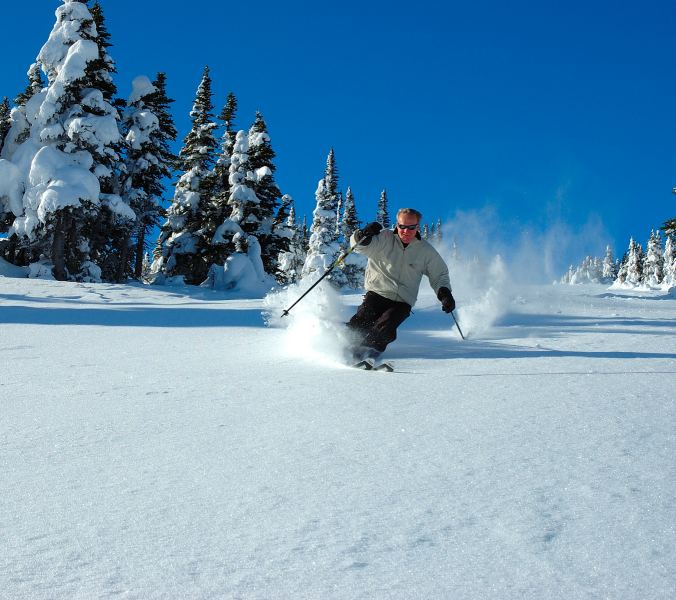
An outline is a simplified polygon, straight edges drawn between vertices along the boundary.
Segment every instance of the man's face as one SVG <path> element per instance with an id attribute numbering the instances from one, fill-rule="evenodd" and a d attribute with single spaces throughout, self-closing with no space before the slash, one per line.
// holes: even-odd
<path id="1" fill-rule="evenodd" d="M 419 226 L 418 219 L 415 215 L 407 214 L 404 213 L 399 215 L 397 219 L 397 232 L 401 240 L 405 244 L 410 243 L 415 237 Z M 409 227 L 414 226 L 412 229 L 406 229 L 403 227 Z"/>

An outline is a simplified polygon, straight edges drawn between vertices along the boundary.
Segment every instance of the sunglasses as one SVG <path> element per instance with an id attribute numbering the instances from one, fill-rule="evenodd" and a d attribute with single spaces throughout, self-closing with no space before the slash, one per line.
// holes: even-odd
<path id="1" fill-rule="evenodd" d="M 401 224 L 397 223 L 397 228 L 403 230 L 411 230 L 409 231 L 415 230 L 418 226 L 418 224 L 406 225 Z"/>

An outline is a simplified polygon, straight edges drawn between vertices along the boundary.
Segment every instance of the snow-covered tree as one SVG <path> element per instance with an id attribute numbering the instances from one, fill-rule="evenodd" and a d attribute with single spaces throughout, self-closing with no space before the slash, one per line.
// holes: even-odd
<path id="1" fill-rule="evenodd" d="M 385 228 L 391 228 L 391 223 L 389 213 L 388 199 L 386 190 L 383 189 L 380 196 L 378 203 L 376 217 L 376 221 L 381 224 Z"/>
<path id="2" fill-rule="evenodd" d="M 6 141 L 2 156 L 15 162 L 23 172 L 25 188 L 22 213 L 13 223 L 12 230 L 20 247 L 16 257 L 26 263 L 40 260 L 52 269 L 56 279 L 99 280 L 101 273 L 100 267 L 91 260 L 96 259 L 93 237 L 97 236 L 96 223 L 103 205 L 121 221 L 134 219 L 133 213 L 117 194 L 106 193 L 118 158 L 115 146 L 119 141 L 116 110 L 107 100 L 99 86 L 102 79 L 96 67 L 102 51 L 98 32 L 93 18 L 85 2 L 63 0 L 63 5 L 56 9 L 57 19 L 48 40 L 40 51 L 37 61 L 47 77 L 47 87 L 29 99 L 25 106 L 25 118 L 30 127 L 29 139 L 19 145 L 11 131 L 21 127 L 20 118 L 15 121 L 8 135 L 12 140 L 9 149 Z"/>
<path id="3" fill-rule="evenodd" d="M 663 278 L 664 262 L 661 236 L 659 231 L 652 230 L 647 246 L 647 250 L 643 259 L 643 263 L 642 267 L 643 273 L 643 279 L 646 285 L 655 287 L 662 283 Z"/>
<path id="4" fill-rule="evenodd" d="M 285 215 L 279 215 L 281 193 L 275 180 L 276 167 L 274 163 L 275 153 L 272 147 L 266 123 L 260 112 L 257 111 L 255 121 L 249 131 L 249 158 L 251 168 L 255 176 L 253 189 L 259 201 L 256 205 L 252 206 L 252 211 L 260 224 L 255 234 L 261 246 L 261 255 L 266 272 L 280 279 L 281 273 L 278 268 L 277 261 L 279 254 L 287 251 L 289 247 L 289 241 L 284 231 L 286 220 Z"/>
<path id="5" fill-rule="evenodd" d="M 165 179 L 171 177 L 177 158 L 171 151 L 169 143 L 176 139 L 176 131 L 168 108 L 172 100 L 166 96 L 166 75 L 160 72 L 153 83 L 145 76 L 137 77 L 133 82 L 133 89 L 123 116 L 122 128 L 125 135 L 125 169 L 122 185 L 122 196 L 136 214 L 135 226 L 128 241 L 130 253 L 123 262 L 126 275 L 141 278 L 143 273 L 143 261 L 146 254 L 146 238 L 151 229 L 157 226 L 163 213 L 162 206 Z"/>
<path id="6" fill-rule="evenodd" d="M 9 188 L 8 184 L 9 176 L 6 181 L 0 180 L 0 233 L 5 233 L 14 220 L 14 215 L 9 206 L 9 197 L 8 199 Z M 9 99 L 5 96 L 0 105 L 0 156 L 2 149 L 4 140 L 11 126 Z M 4 167 L 0 164 L 0 178 L 3 178 L 5 169 L 9 170 L 13 168 L 8 161 L 3 161 Z M 5 253 L 0 248 L 0 258 Z M 15 189 L 14 193 L 18 196 L 18 191 L 14 185 Z M 3 188 L 8 188 L 3 195 Z M 14 178 L 18 176 L 16 172 Z"/>
<path id="7" fill-rule="evenodd" d="M 643 248 L 631 237 L 628 249 L 620 267 L 618 274 L 618 282 L 634 285 L 640 285 L 643 281 L 643 274 L 642 270 L 643 262 Z"/>
<path id="8" fill-rule="evenodd" d="M 92 260 L 101 268 L 102 278 L 109 281 L 123 281 L 128 273 L 127 265 L 131 252 L 130 237 L 136 225 L 135 220 L 128 218 L 126 206 L 119 210 L 123 203 L 128 205 L 126 197 L 120 202 L 122 188 L 121 179 L 124 164 L 121 156 L 123 140 L 121 136 L 115 140 L 111 140 L 95 153 L 93 170 L 97 174 L 101 187 L 101 208 L 98 215 L 87 225 L 90 231 Z M 116 98 L 117 88 L 112 78 L 116 71 L 115 64 L 108 51 L 111 46 L 110 39 L 101 5 L 97 0 L 90 10 L 96 32 L 93 38 L 98 48 L 98 55 L 87 68 L 87 85 L 100 91 L 105 102 L 113 108 L 111 113 L 120 126 L 121 112 L 126 104 L 122 99 Z"/>
<path id="9" fill-rule="evenodd" d="M 17 106 L 25 106 L 29 100 L 43 89 L 44 83 L 39 63 L 35 62 L 30 66 L 27 74 L 28 76 L 28 83 L 24 91 L 17 95 L 13 103 Z"/>
<path id="10" fill-rule="evenodd" d="M 616 279 L 618 266 L 614 258 L 612 249 L 610 245 L 607 245 L 605 254 L 602 265 L 602 280 L 606 283 L 612 283 Z"/>
<path id="11" fill-rule="evenodd" d="M 338 202 L 338 176 L 333 148 L 328 155 L 324 177 L 319 180 L 315 195 L 316 201 L 316 206 L 313 212 L 313 219 L 308 251 L 302 272 L 302 278 L 319 278 L 338 259 L 341 253 L 341 249 L 335 226 L 336 213 Z M 335 269 L 328 277 L 335 286 L 342 287 L 347 283 L 343 272 L 339 269 Z"/>
<path id="12" fill-rule="evenodd" d="M 8 98 L 5 96 L 0 104 L 0 156 L 4 142 L 6 136 L 10 129 L 11 125 L 11 121 L 10 117 L 11 111 Z"/>
<path id="13" fill-rule="evenodd" d="M 676 241 L 673 235 L 666 235 L 665 247 L 663 256 L 664 274 L 662 285 L 668 289 L 672 287 L 676 287 Z"/>
<path id="14" fill-rule="evenodd" d="M 302 269 L 306 256 L 304 234 L 296 219 L 295 207 L 290 196 L 284 196 L 283 199 L 289 207 L 288 215 L 285 224 L 285 230 L 289 236 L 289 240 L 288 249 L 280 253 L 278 257 L 278 270 L 280 274 L 277 278 L 278 282 L 282 284 L 291 284 L 296 282 L 300 277 Z"/>
<path id="15" fill-rule="evenodd" d="M 351 235 L 359 228 L 359 221 L 357 215 L 356 206 L 351 188 L 348 187 L 345 198 L 341 229 L 343 239 L 342 250 L 343 252 L 349 249 Z M 348 284 L 351 288 L 356 289 L 363 287 L 364 281 L 364 273 L 366 265 L 366 257 L 353 252 L 346 257 L 341 266 Z"/>
<path id="16" fill-rule="evenodd" d="M 230 236 L 227 241 L 217 238 L 217 231 L 230 216 L 233 207 L 229 204 L 231 192 L 231 187 L 229 182 L 231 159 L 235 142 L 236 133 L 233 128 L 237 105 L 235 95 L 230 91 L 227 101 L 218 118 L 223 124 L 224 131 L 220 141 L 220 150 L 217 155 L 210 177 L 210 197 L 203 202 L 202 223 L 202 235 L 204 239 L 203 258 L 207 265 L 223 265 L 228 256 L 235 251 L 234 244 Z"/>
<path id="17" fill-rule="evenodd" d="M 575 269 L 573 265 L 569 265 L 568 269 L 562 278 L 561 277 L 560 283 L 565 284 L 572 284 L 572 281 L 575 274 Z"/>
<path id="18" fill-rule="evenodd" d="M 173 201 L 167 212 L 167 219 L 160 232 L 161 255 L 155 258 L 151 269 L 154 281 L 161 282 L 167 278 L 180 277 L 188 284 L 199 284 L 206 278 L 210 265 L 206 257 L 213 242 L 209 233 L 204 230 L 204 213 L 212 196 L 214 180 L 212 170 L 217 142 L 214 136 L 215 123 L 212 114 L 213 107 L 210 75 L 208 65 L 203 72 L 190 115 L 192 126 L 179 153 L 179 160 L 183 172 L 176 186 Z"/>
<path id="19" fill-rule="evenodd" d="M 437 245 L 441 245 L 443 241 L 442 223 L 440 218 L 437 220 L 434 243 Z"/>

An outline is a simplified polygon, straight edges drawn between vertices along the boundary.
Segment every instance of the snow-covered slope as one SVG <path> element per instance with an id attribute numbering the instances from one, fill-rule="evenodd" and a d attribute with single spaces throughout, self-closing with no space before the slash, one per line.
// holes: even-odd
<path id="1" fill-rule="evenodd" d="M 388 353 L 398 370 L 391 374 L 357 371 L 340 365 L 330 332 L 300 308 L 284 327 L 263 325 L 263 300 L 233 299 L 210 291 L 99 284 L 78 284 L 0 277 L 0 411 L 0 598 L 230 598 L 257 599 L 566 598 L 676 598 L 676 298 L 664 293 L 614 292 L 599 286 L 547 286 L 526 288 L 507 297 L 460 302 L 459 316 L 469 340 L 463 342 L 434 299 L 425 295 Z M 336 321 L 347 317 L 358 296 L 343 297 Z"/>

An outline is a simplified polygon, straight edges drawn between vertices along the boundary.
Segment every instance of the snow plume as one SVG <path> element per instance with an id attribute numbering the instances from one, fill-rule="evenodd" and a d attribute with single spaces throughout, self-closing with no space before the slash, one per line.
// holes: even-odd
<path id="1" fill-rule="evenodd" d="M 609 237 L 599 220 L 592 217 L 576 231 L 564 223 L 555 222 L 543 230 L 531 225 L 508 222 L 500 219 L 496 211 L 489 206 L 477 211 L 457 211 L 452 219 L 443 224 L 443 243 L 437 247 L 449 265 L 454 296 L 458 305 L 456 313 L 463 329 L 468 331 L 470 336 L 487 330 L 508 312 L 518 306 L 523 285 L 557 281 L 565 270 L 569 256 L 577 256 L 590 248 L 604 249 Z"/>
<path id="2" fill-rule="evenodd" d="M 496 255 L 493 259 L 487 262 L 476 259 L 466 261 L 457 256 L 450 255 L 442 251 L 449 267 L 453 293 L 458 307 L 455 312 L 463 332 L 466 336 L 475 338 L 490 330 L 493 325 L 508 311 L 512 292 L 506 267 L 500 255 Z"/>
<path id="3" fill-rule="evenodd" d="M 270 293 L 264 299 L 264 318 L 269 327 L 286 327 L 284 354 L 292 356 L 297 356 L 327 364 L 345 361 L 348 340 L 341 298 L 339 294 L 327 280 L 318 285 L 290 311 L 287 316 L 282 316 L 283 312 L 296 302 L 310 287 L 315 280 L 307 278 L 298 284 L 291 285 L 281 290 Z"/>
<path id="4" fill-rule="evenodd" d="M 590 216 L 584 224 L 574 227 L 560 220 L 553 220 L 544 227 L 536 224 L 504 221 L 491 206 L 475 211 L 457 211 L 453 217 L 443 224 L 443 243 L 442 252 L 449 256 L 456 256 L 466 262 L 477 261 L 489 264 L 498 254 L 502 259 L 509 279 L 516 283 L 547 283 L 558 280 L 571 262 L 577 264 L 586 255 L 602 255 L 611 238 L 598 217 Z"/>

